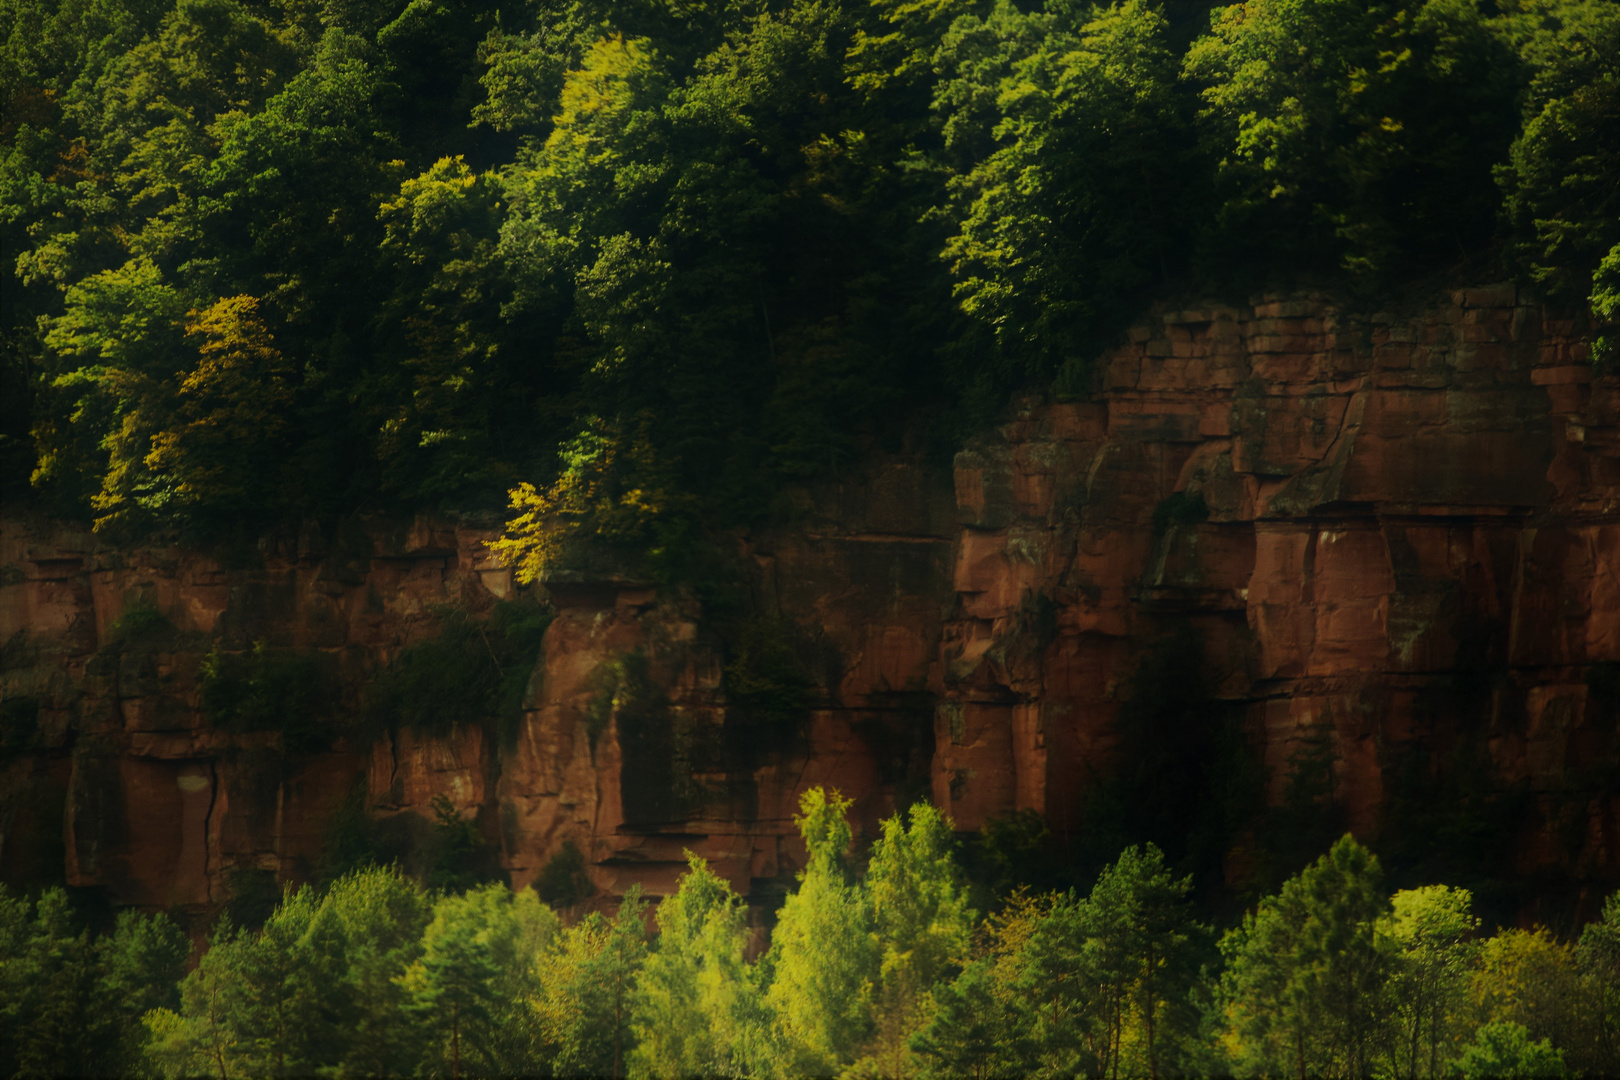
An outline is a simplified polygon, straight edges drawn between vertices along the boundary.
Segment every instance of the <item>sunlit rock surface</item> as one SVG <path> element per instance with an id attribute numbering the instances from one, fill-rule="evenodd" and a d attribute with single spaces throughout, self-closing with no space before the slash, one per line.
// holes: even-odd
<path id="1" fill-rule="evenodd" d="M 1006 423 L 971 440 L 947 469 L 904 455 L 867 460 L 840 484 L 797 493 L 784 523 L 734 537 L 752 609 L 791 627 L 795 654 L 812 680 L 809 715 L 790 731 L 758 731 L 727 709 L 721 636 L 696 598 L 601 574 L 561 573 L 543 592 L 556 609 L 513 736 L 473 727 L 441 740 L 402 731 L 311 755 L 282 754 L 273 735 L 216 732 L 200 709 L 196 676 L 208 650 L 269 646 L 327 653 L 354 711 L 372 674 L 403 648 L 435 633 L 447 604 L 478 614 L 518 590 L 482 547 L 489 534 L 427 522 L 350 521 L 332 537 L 311 525 L 232 560 L 157 545 L 118 549 L 54 522 L 8 515 L 0 542 L 0 623 L 5 697 L 39 702 L 31 732 L 10 736 L 0 767 L 0 878 L 23 883 L 64 865 L 69 884 L 103 887 L 114 903 L 210 910 L 225 900 L 232 871 L 255 868 L 295 882 L 316 872 L 334 814 L 360 790 L 373 815 L 430 814 L 437 794 L 477 824 L 517 886 L 532 881 L 568 840 L 584 851 L 599 903 L 637 882 L 666 893 L 692 850 L 761 904 L 784 889 L 804 857 L 790 822 L 799 792 L 817 784 L 841 788 L 867 834 L 894 806 L 928 794 L 966 830 L 1018 807 L 1042 812 L 1059 832 L 1080 828 L 1087 786 L 1109 769 L 1113 724 L 1140 656 L 1178 632 L 1197 634 L 1212 718 L 1236 716 L 1278 799 L 1290 759 L 1306 744 L 1331 746 L 1336 796 L 1357 832 L 1375 839 L 1391 802 L 1391 763 L 1442 760 L 1464 738 L 1484 744 L 1495 782 L 1530 792 L 1517 831 L 1501 838 L 1526 877 L 1551 869 L 1604 890 L 1620 882 L 1620 796 L 1580 785 L 1580 770 L 1613 751 L 1620 665 L 1620 376 L 1594 377 L 1580 333 L 1503 287 L 1461 291 L 1430 307 L 1355 317 L 1325 297 L 1295 296 L 1158 314 L 1098 361 L 1087 401 L 1015 405 Z M 132 603 L 155 606 L 173 625 L 145 640 L 115 640 L 113 625 Z M 634 655 L 644 693 L 615 695 L 608 675 Z"/>

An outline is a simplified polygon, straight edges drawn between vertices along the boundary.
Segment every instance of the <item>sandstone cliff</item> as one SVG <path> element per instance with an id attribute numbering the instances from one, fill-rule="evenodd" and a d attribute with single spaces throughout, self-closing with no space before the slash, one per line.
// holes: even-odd
<path id="1" fill-rule="evenodd" d="M 907 458 L 874 459 L 840 485 L 800 493 L 790 522 L 733 538 L 758 619 L 779 629 L 806 676 L 807 714 L 789 733 L 756 730 L 725 695 L 727 652 L 698 599 L 600 575 L 559 575 L 542 592 L 555 611 L 522 701 L 521 722 L 504 736 L 472 724 L 445 738 L 396 729 L 296 753 L 275 732 L 221 731 L 201 706 L 197 675 L 207 656 L 268 647 L 320 658 L 336 679 L 339 713 L 359 709 L 368 681 L 404 649 L 435 634 L 449 606 L 478 615 L 517 591 L 476 530 L 356 519 L 329 536 L 312 525 L 231 559 L 170 547 L 113 548 L 54 522 L 8 514 L 0 541 L 0 633 L 7 723 L 0 767 L 0 879 L 100 886 L 114 903 L 213 911 L 243 868 L 297 881 L 316 872 L 336 814 L 360 790 L 372 816 L 427 815 L 437 794 L 478 825 L 516 886 L 530 881 L 571 840 L 602 898 L 640 880 L 655 894 L 670 889 L 690 848 L 761 903 L 786 883 L 802 857 L 790 824 L 798 793 L 817 783 L 841 787 L 867 831 L 897 804 L 927 793 L 966 830 L 1018 808 L 1039 811 L 1062 836 L 1084 832 L 1089 796 L 1114 767 L 1122 715 L 1146 677 L 1195 686 L 1198 715 L 1238 736 L 1273 804 L 1311 752 L 1332 771 L 1329 796 L 1359 833 L 1374 838 L 1403 812 L 1459 789 L 1458 756 L 1470 747 L 1491 790 L 1517 792 L 1512 818 L 1486 837 L 1525 879 L 1551 874 L 1593 895 L 1620 882 L 1616 728 L 1620 717 L 1620 376 L 1595 378 L 1578 329 L 1500 287 L 1463 291 L 1416 312 L 1354 315 L 1325 297 L 1262 298 L 1251 307 L 1162 312 L 1097 362 L 1085 401 L 1023 404 L 956 455 L 954 475 Z M 1253 832 L 1228 836 L 1223 872 L 1239 879 L 1258 856 Z M 144 636 L 119 620 L 134 610 L 161 615 Z"/>

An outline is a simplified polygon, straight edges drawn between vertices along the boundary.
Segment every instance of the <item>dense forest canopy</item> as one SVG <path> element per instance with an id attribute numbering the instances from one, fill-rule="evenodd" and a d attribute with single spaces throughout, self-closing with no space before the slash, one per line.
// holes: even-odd
<path id="1" fill-rule="evenodd" d="M 320 888 L 289 890 L 249 927 L 221 919 L 189 974 L 187 937 L 167 918 L 127 912 L 99 936 L 79 926 L 59 888 L 31 902 L 0 894 L 0 1071 L 7 1075 L 280 1076 L 881 1077 L 1438 1077 L 1479 1078 L 1613 1075 L 1620 1066 L 1620 895 L 1572 942 L 1540 929 L 1483 929 L 1467 889 L 1432 885 L 1388 893 L 1377 858 L 1347 835 L 1221 936 L 1199 919 L 1190 890 L 1153 845 L 1129 846 L 1084 890 L 1036 893 L 1021 887 L 988 896 L 993 913 L 981 920 L 956 860 L 951 822 L 925 803 L 884 821 L 872 845 L 854 844 L 844 800 L 817 787 L 804 794 L 797 822 L 808 856 L 761 955 L 743 899 L 698 857 L 651 919 L 638 886 L 613 910 L 558 914 L 529 889 L 515 894 L 502 883 L 429 891 L 395 869 L 360 866 Z"/>
<path id="2" fill-rule="evenodd" d="M 1555 301 L 1613 320 L 1620 304 L 1620 5 L 1608 0 L 1261 0 L 1249 4 L 780 0 L 695 4 L 665 0 L 3 0 L 3 419 L 3 469 L 8 501 L 24 493 L 118 535 L 179 526 L 200 537 L 364 508 L 498 513 L 515 490 L 517 556 L 532 570 L 573 537 L 671 560 L 702 526 L 758 520 L 784 485 L 829 475 L 873 447 L 949 447 L 1020 388 L 1084 394 L 1086 362 L 1154 296 L 1316 282 L 1368 294 L 1438 277 L 1518 277 Z"/>

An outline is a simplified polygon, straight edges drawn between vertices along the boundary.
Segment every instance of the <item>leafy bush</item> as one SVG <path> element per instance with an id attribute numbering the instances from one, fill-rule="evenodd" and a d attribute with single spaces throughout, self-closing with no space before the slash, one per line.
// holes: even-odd
<path id="1" fill-rule="evenodd" d="M 363 782 L 349 794 L 327 825 L 317 876 L 318 880 L 328 884 L 369 868 L 392 868 L 429 888 L 462 891 L 500 878 L 498 846 L 485 838 L 475 818 L 465 818 L 442 792 L 431 800 L 432 819 L 410 811 L 380 815 L 372 813 L 368 793 Z"/>
<path id="2" fill-rule="evenodd" d="M 109 629 L 109 639 L 120 644 L 139 644 L 164 635 L 173 630 L 173 625 L 167 615 L 145 598 L 137 598 L 128 604 Z"/>
<path id="3" fill-rule="evenodd" d="M 232 868 L 225 873 L 225 882 L 228 899 L 225 905 L 224 915 L 234 927 L 256 930 L 263 926 L 282 899 L 282 890 L 274 870 L 240 866 Z"/>
<path id="4" fill-rule="evenodd" d="M 550 609 L 531 603 L 500 601 L 485 620 L 476 620 L 456 609 L 445 611 L 439 634 L 404 649 L 373 682 L 366 697 L 365 712 L 369 728 L 406 728 L 426 734 L 444 735 L 458 728 L 492 722 L 503 745 L 516 738 L 524 695 L 552 615 Z"/>
<path id="5" fill-rule="evenodd" d="M 574 841 L 566 839 L 556 854 L 549 859 L 535 880 L 534 886 L 542 901 L 554 907 L 569 907 L 593 895 L 596 890 L 587 875 L 584 855 Z"/>
<path id="6" fill-rule="evenodd" d="M 1209 510 L 1202 492 L 1175 492 L 1156 505 L 1152 517 L 1152 530 L 1155 538 L 1161 537 L 1173 526 L 1186 527 L 1206 521 L 1209 516 Z"/>
<path id="7" fill-rule="evenodd" d="M 474 819 L 464 818 L 447 796 L 441 793 L 434 796 L 431 804 L 434 817 L 424 883 L 430 888 L 451 891 L 463 891 L 493 881 L 499 876 L 498 853 L 494 845 L 483 838 Z"/>
<path id="8" fill-rule="evenodd" d="M 1526 1028 L 1517 1023 L 1493 1023 L 1480 1026 L 1474 1039 L 1452 1063 L 1450 1072 L 1461 1080 L 1553 1080 L 1567 1076 L 1562 1053 L 1553 1047 L 1548 1040 L 1532 1041 Z"/>
<path id="9" fill-rule="evenodd" d="M 801 731 L 818 688 L 801 654 L 806 651 L 799 628 L 789 618 L 755 618 L 745 624 L 723 673 L 728 705 L 727 734 L 735 749 L 747 754 L 787 748 Z"/>
<path id="10" fill-rule="evenodd" d="M 303 653 L 273 649 L 260 640 L 250 653 L 226 653 L 216 648 L 205 657 L 198 680 L 202 705 L 215 724 L 226 730 L 239 732 L 278 731 L 282 733 L 282 748 L 295 754 L 327 750 L 343 729 L 335 718 L 341 700 L 335 657 L 322 653 Z"/>

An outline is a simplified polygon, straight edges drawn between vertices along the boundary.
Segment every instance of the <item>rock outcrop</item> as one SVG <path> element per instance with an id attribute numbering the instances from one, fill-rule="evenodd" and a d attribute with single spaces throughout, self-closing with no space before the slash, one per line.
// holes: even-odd
<path id="1" fill-rule="evenodd" d="M 51 521 L 8 515 L 0 542 L 0 625 L 6 717 L 0 783 L 0 877 L 17 882 L 60 872 L 70 884 L 102 886 L 114 903 L 212 910 L 244 868 L 295 880 L 314 874 L 338 812 L 360 790 L 372 815 L 428 814 L 435 795 L 478 824 L 516 886 L 531 882 L 570 840 L 602 898 L 640 880 L 656 895 L 670 889 L 690 849 L 763 904 L 803 860 L 790 822 L 799 792 L 818 783 L 842 788 L 867 831 L 896 805 L 927 794 L 966 830 L 1018 808 L 1040 812 L 1060 834 L 1084 829 L 1088 794 L 1114 763 L 1123 708 L 1142 688 L 1142 659 L 1171 641 L 1194 642 L 1183 676 L 1266 767 L 1271 801 L 1282 800 L 1292 764 L 1314 747 L 1331 761 L 1332 796 L 1357 832 L 1374 837 L 1426 788 L 1441 791 L 1462 748 L 1472 747 L 1486 783 L 1521 794 L 1501 845 L 1524 877 L 1555 873 L 1600 892 L 1620 879 L 1620 376 L 1595 377 L 1580 329 L 1500 287 L 1464 290 L 1420 311 L 1356 315 L 1324 296 L 1160 313 L 1097 362 L 1085 401 L 1018 404 L 1007 422 L 971 441 L 948 472 L 905 457 L 871 459 L 839 485 L 800 493 L 789 522 L 734 537 L 754 619 L 804 676 L 791 715 L 739 708 L 734 682 L 746 632 L 716 633 L 717 617 L 689 594 L 596 575 L 547 583 L 554 614 L 512 733 L 468 725 L 447 738 L 388 730 L 310 753 L 287 752 L 273 732 L 221 731 L 202 707 L 197 676 L 211 650 L 244 653 L 256 644 L 322 657 L 341 687 L 340 712 L 358 710 L 368 680 L 403 649 L 436 633 L 448 605 L 476 615 L 519 592 L 473 529 L 357 520 L 328 537 L 312 525 L 234 558 L 158 546 L 115 549 Z M 130 611 L 159 613 L 145 634 L 127 625 Z"/>

